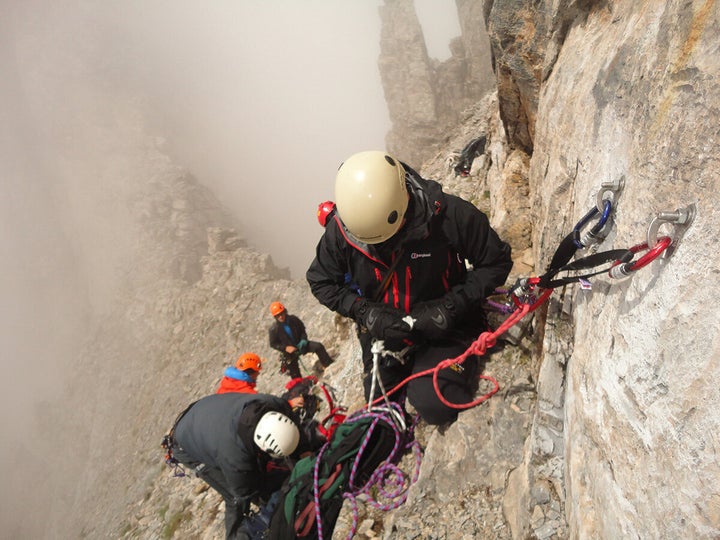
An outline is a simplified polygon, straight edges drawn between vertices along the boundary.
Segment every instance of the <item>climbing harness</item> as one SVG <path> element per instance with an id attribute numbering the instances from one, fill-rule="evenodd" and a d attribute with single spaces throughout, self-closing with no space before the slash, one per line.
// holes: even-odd
<path id="1" fill-rule="evenodd" d="M 169 466 L 173 473 L 173 477 L 183 477 L 187 476 L 184 468 L 174 456 L 173 451 L 174 440 L 171 433 L 162 437 L 161 447 L 166 451 L 164 459 L 166 464 Z"/>
<path id="2" fill-rule="evenodd" d="M 174 433 L 178 423 L 197 402 L 196 400 L 187 406 L 182 412 L 178 414 L 171 428 L 166 435 L 164 435 L 161 441 L 161 446 L 165 451 L 164 461 L 171 468 L 174 477 L 186 477 L 187 475 L 183 466 L 173 455 L 173 449 L 175 445 Z"/>

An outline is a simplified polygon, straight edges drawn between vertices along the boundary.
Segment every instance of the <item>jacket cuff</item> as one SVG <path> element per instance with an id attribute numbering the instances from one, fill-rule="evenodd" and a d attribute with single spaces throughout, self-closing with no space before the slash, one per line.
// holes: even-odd
<path id="1" fill-rule="evenodd" d="M 346 317 L 352 317 L 352 312 L 353 306 L 357 300 L 358 300 L 362 297 L 354 294 L 349 294 L 342 299 L 339 305 L 338 312 L 342 315 Z"/>

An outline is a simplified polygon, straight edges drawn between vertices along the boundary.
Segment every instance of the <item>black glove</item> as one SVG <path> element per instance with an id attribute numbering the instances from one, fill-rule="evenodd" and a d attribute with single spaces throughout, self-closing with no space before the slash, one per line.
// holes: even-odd
<path id="1" fill-rule="evenodd" d="M 384 304 L 370 302 L 364 299 L 357 299 L 351 309 L 351 314 L 354 320 L 366 328 L 373 338 L 384 340 L 402 340 L 409 337 L 411 333 L 411 327 L 407 322 L 402 319 L 407 315 L 400 310 Z"/>
<path id="2" fill-rule="evenodd" d="M 453 329 L 465 311 L 466 302 L 462 296 L 453 293 L 449 293 L 438 299 L 419 303 L 411 312 L 411 316 L 415 319 L 413 326 L 413 330 L 427 339 L 438 339 L 444 337 L 452 329 Z"/>

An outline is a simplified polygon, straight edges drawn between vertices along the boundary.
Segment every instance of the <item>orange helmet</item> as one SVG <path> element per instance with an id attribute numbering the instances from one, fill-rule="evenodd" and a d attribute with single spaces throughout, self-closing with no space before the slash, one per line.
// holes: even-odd
<path id="1" fill-rule="evenodd" d="M 248 370 L 260 371 L 261 369 L 262 361 L 258 355 L 254 353 L 250 352 L 241 355 L 236 362 L 235 367 L 239 370 L 243 371 Z"/>
<path id="2" fill-rule="evenodd" d="M 278 302 L 274 302 L 270 304 L 270 312 L 273 317 L 274 317 L 285 311 L 286 311 L 286 309 L 282 303 Z"/>
<path id="3" fill-rule="evenodd" d="M 332 201 L 326 201 L 318 204 L 317 217 L 318 221 L 321 226 L 325 227 L 327 224 L 327 220 L 329 215 L 335 208 L 335 203 Z"/>

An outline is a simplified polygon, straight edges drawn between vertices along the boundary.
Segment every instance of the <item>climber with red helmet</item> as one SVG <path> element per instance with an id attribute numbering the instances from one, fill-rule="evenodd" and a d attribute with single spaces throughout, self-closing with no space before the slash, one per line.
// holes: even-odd
<path id="1" fill-rule="evenodd" d="M 324 201 L 318 205 L 317 218 L 319 223 L 322 227 L 326 227 L 327 223 L 335 214 L 335 203 L 332 201 Z"/>
<path id="2" fill-rule="evenodd" d="M 350 156 L 338 169 L 335 181 L 336 215 L 327 223 L 306 276 L 312 292 L 319 302 L 341 315 L 356 320 L 362 352 L 366 400 L 376 400 L 381 388 L 390 389 L 415 374 L 427 371 L 446 359 L 458 357 L 488 328 L 482 301 L 505 281 L 512 266 L 510 246 L 500 239 L 490 225 L 488 217 L 469 202 L 444 192 L 438 182 L 425 179 L 406 164 L 383 151 L 367 151 Z M 457 419 L 457 410 L 446 405 L 436 393 L 432 376 L 412 378 L 405 387 L 407 399 L 425 421 L 431 424 L 443 424 Z M 473 400 L 478 370 L 477 356 L 471 355 L 462 365 L 462 370 L 444 369 L 439 371 L 437 379 L 446 400 L 455 403 L 467 403 Z M 382 352 L 373 352 L 373 345 L 382 345 Z M 375 385 L 374 370 L 382 384 Z M 373 362 L 375 354 L 379 357 L 376 369 Z M 400 400 L 399 392 L 391 395 Z"/>
<path id="3" fill-rule="evenodd" d="M 288 313 L 284 305 L 277 301 L 270 304 L 270 312 L 275 320 L 269 330 L 269 343 L 272 348 L 280 352 L 281 356 L 281 373 L 287 373 L 292 379 L 302 377 L 299 367 L 300 356 L 309 353 L 317 355 L 319 364 L 314 365 L 314 369 L 320 373 L 334 361 L 327 352 L 323 344 L 315 341 L 309 341 L 304 323 L 297 317 Z"/>

